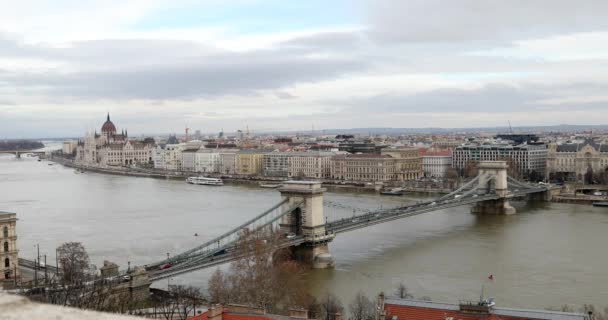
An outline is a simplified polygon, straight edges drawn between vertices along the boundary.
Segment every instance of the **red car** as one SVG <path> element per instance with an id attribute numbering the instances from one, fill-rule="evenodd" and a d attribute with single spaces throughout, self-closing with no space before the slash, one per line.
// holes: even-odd
<path id="1" fill-rule="evenodd" d="M 168 268 L 172 267 L 172 265 L 168 263 L 160 266 L 160 270 L 168 269 Z"/>

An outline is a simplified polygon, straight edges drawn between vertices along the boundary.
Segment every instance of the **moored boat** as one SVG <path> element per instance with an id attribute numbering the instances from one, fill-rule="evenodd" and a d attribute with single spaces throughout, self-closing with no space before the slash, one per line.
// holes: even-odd
<path id="1" fill-rule="evenodd" d="M 608 207 L 608 202 L 595 202 L 591 205 L 598 207 Z"/>
<path id="2" fill-rule="evenodd" d="M 280 184 L 260 184 L 259 186 L 263 188 L 277 188 L 281 186 Z"/>
<path id="3" fill-rule="evenodd" d="M 395 189 L 382 191 L 381 190 L 380 194 L 385 195 L 400 196 L 404 194 L 404 192 L 399 188 L 393 188 Z"/>
<path id="4" fill-rule="evenodd" d="M 198 185 L 205 185 L 220 186 L 224 185 L 222 180 L 217 178 L 199 177 L 188 177 L 186 180 L 187 183 Z"/>

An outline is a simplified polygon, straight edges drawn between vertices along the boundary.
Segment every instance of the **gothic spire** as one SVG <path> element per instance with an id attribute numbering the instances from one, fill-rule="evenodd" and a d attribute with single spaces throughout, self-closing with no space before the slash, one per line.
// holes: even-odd
<path id="1" fill-rule="evenodd" d="M 109 123 L 110 120 L 109 111 L 107 114 L 107 120 Z"/>

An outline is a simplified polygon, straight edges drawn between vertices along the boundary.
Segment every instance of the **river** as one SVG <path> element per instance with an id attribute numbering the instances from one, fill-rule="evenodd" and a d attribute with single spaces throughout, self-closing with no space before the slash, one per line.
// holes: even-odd
<path id="1" fill-rule="evenodd" d="M 373 297 L 381 291 L 390 292 L 402 280 L 416 297 L 428 296 L 437 301 L 457 302 L 461 299 L 477 299 L 483 284 L 487 296 L 494 296 L 499 306 L 541 308 L 566 304 L 585 304 L 608 305 L 608 256 L 604 245 L 608 244 L 608 209 L 556 203 L 531 202 L 517 203 L 518 215 L 474 217 L 467 207 L 439 211 L 341 234 L 329 246 L 337 265 L 333 270 L 311 270 L 305 277 L 312 294 L 334 292 L 346 306 L 359 289 Z M 81 241 L 88 249 L 92 262 L 101 267 L 104 259 L 113 261 L 125 268 L 128 260 L 134 265 L 148 263 L 179 252 L 219 235 L 278 202 L 280 197 L 278 191 L 243 185 L 228 185 L 221 187 L 193 186 L 180 181 L 116 176 L 93 173 L 77 173 L 72 169 L 27 157 L 16 159 L 10 155 L 0 155 L 0 211 L 16 212 L 18 216 L 18 246 L 22 257 L 33 258 L 36 244 L 40 244 L 41 254 L 47 254 L 47 263 L 54 264 L 54 248 L 66 241 Z M 421 196 L 388 197 L 364 193 L 326 192 L 325 199 L 331 204 L 325 208 L 328 219 L 352 215 L 352 208 L 370 208 L 389 207 L 425 198 Z M 162 287 L 170 283 L 187 283 L 205 287 L 212 270 L 203 270 L 156 283 Z M 495 280 L 487 279 L 491 273 Z"/>

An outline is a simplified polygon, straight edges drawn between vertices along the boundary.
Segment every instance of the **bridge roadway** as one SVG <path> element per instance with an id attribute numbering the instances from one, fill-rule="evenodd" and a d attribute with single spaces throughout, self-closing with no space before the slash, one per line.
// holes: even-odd
<path id="1" fill-rule="evenodd" d="M 203 257 L 199 260 L 186 262 L 163 270 L 158 269 L 156 270 L 147 270 L 151 281 L 154 281 L 164 279 L 178 275 L 201 269 L 203 269 L 227 263 L 237 259 L 239 256 L 235 255 L 234 247 L 225 250 L 212 256 Z M 303 236 L 297 236 L 290 239 L 285 239 L 279 243 L 279 249 L 295 246 L 305 243 L 308 240 Z"/>
<path id="2" fill-rule="evenodd" d="M 322 235 L 315 235 L 314 237 L 298 236 L 289 239 L 285 238 L 279 243 L 279 248 L 285 248 L 311 242 L 320 242 L 332 240 L 337 234 L 367 227 L 373 225 L 413 216 L 429 212 L 482 202 L 504 198 L 494 193 L 484 194 L 477 194 L 478 189 L 473 188 L 461 195 L 451 194 L 440 198 L 411 205 L 388 209 L 382 209 L 368 212 L 348 218 L 333 221 L 325 224 L 326 233 Z M 190 256 L 186 259 L 182 258 L 166 268 L 161 270 L 157 264 L 148 266 L 146 268 L 152 281 L 158 280 L 230 262 L 238 258 L 235 254 L 235 243 L 228 243 L 222 249 L 211 254 L 197 254 Z M 538 187 L 521 183 L 520 187 L 509 194 L 507 198 L 516 198 L 525 196 L 532 193 L 543 192 L 548 189 L 544 187 Z M 292 212 L 288 210 L 279 216 Z M 274 220 L 279 218 L 275 215 Z"/>
<path id="3" fill-rule="evenodd" d="M 20 267 L 33 270 L 37 270 L 43 272 L 46 270 L 48 272 L 56 274 L 58 270 L 57 267 L 49 265 L 44 265 L 44 266 L 40 264 L 37 265 L 35 261 L 29 260 L 24 258 L 20 258 L 19 257 L 18 262 L 19 267 Z"/>

